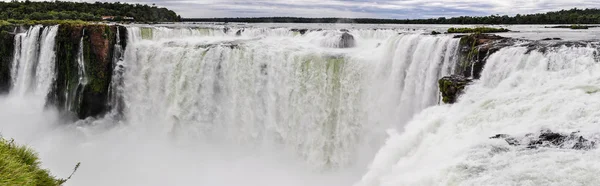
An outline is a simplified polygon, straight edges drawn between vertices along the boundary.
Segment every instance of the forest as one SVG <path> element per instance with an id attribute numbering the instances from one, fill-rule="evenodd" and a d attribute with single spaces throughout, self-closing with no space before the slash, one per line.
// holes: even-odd
<path id="1" fill-rule="evenodd" d="M 0 1 L 0 20 L 7 20 L 11 19 L 16 20 L 72 20 L 95 21 L 100 21 L 102 16 L 114 16 L 117 20 L 122 17 L 133 17 L 138 22 L 162 22 L 179 21 L 180 17 L 173 11 L 166 8 L 160 8 L 153 5 L 152 6 L 139 4 L 128 4 L 117 2 L 113 3 L 103 2 L 88 3 L 80 2 L 54 1 L 35 2 L 27 0 L 28 1 L 18 1 L 4 2 Z"/>
<path id="2" fill-rule="evenodd" d="M 514 16 L 503 15 L 477 16 L 464 16 L 449 18 L 444 17 L 427 19 L 384 19 L 362 18 L 309 18 L 287 17 L 269 17 L 247 18 L 185 18 L 181 21 L 194 22 L 237 22 L 260 23 L 344 23 L 367 24 L 600 24 L 600 9 L 580 9 L 575 8 L 568 10 L 563 10 L 551 12 L 525 15 L 518 14 Z"/>

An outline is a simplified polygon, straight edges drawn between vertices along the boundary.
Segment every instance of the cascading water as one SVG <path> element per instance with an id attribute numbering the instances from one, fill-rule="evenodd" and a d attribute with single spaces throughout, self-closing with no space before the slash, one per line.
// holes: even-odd
<path id="1" fill-rule="evenodd" d="M 78 80 L 76 86 L 76 88 L 72 88 L 71 91 L 65 91 L 66 96 L 65 107 L 69 111 L 75 111 L 82 101 L 83 97 L 83 92 L 85 88 L 88 83 L 88 78 L 86 72 L 85 62 L 84 55 L 84 44 L 85 28 L 82 31 L 82 36 L 78 45 L 79 49 L 78 49 L 76 61 L 77 61 L 77 66 L 78 72 L 77 70 Z"/>
<path id="2" fill-rule="evenodd" d="M 38 97 L 43 97 L 45 102 L 45 98 L 48 94 L 50 90 L 50 87 L 55 77 L 55 72 L 54 68 L 55 62 L 55 53 L 54 49 L 55 43 L 55 38 L 58 30 L 58 26 L 51 26 L 47 27 L 37 26 L 32 26 L 27 32 L 15 35 L 15 51 L 13 60 L 11 77 L 13 77 L 13 84 L 11 94 L 22 95 L 26 93 L 32 93 Z"/>
<path id="3" fill-rule="evenodd" d="M 113 74 L 111 78 L 111 83 L 109 89 L 109 105 L 111 108 L 113 116 L 121 116 L 124 108 L 123 96 L 123 92 L 124 80 L 123 78 L 125 69 L 124 70 L 123 57 L 124 53 L 122 44 L 121 37 L 120 29 L 117 29 L 116 37 L 116 41 L 113 55 L 112 64 Z"/>
<path id="4" fill-rule="evenodd" d="M 357 185 L 365 186 L 406 185 L 592 185 L 600 182 L 598 164 L 598 150 L 583 151 L 574 149 L 512 147 L 503 140 L 488 139 L 496 134 L 525 135 L 529 133 L 539 134 L 541 130 L 550 130 L 566 134 L 579 131 L 581 135 L 595 141 L 599 139 L 597 134 L 600 115 L 600 100 L 597 94 L 600 90 L 600 66 L 597 55 L 599 51 L 597 45 L 593 43 L 584 46 L 567 46 L 544 48 L 538 50 L 518 46 L 505 48 L 489 56 L 481 78 L 468 88 L 458 103 L 433 107 L 425 110 L 408 123 L 402 135 L 392 130 L 386 144 L 378 153 L 369 170 Z"/>
<path id="5" fill-rule="evenodd" d="M 81 120 L 66 126 L 51 108 L 21 113 L 7 109 L 1 110 L 0 117 L 5 118 L 15 115 L 31 119 L 18 126 L 5 129 L 6 134 L 25 138 L 40 153 L 45 164 L 61 176 L 69 173 L 73 161 L 82 161 L 82 167 L 68 184 L 79 185 L 326 185 L 350 185 L 363 173 L 362 169 L 372 158 L 384 141 L 386 128 L 399 129 L 419 111 L 438 103 L 437 80 L 453 71 L 456 64 L 459 40 L 446 35 L 433 36 L 416 33 L 399 34 L 393 30 L 309 30 L 303 33 L 285 28 L 229 28 L 225 33 L 223 28 L 174 28 L 129 26 L 127 30 L 127 46 L 124 51 L 118 38 L 112 53 L 112 73 L 108 103 L 113 111 L 104 118 Z M 88 82 L 83 54 L 88 39 L 81 38 L 76 61 L 77 88 L 67 89 L 66 109 L 72 110 Z M 345 32 L 354 37 L 354 48 L 340 48 L 339 42 Z M 29 47 L 28 38 L 22 33 L 16 43 L 18 48 Z M 7 108 L 26 103 L 0 100 L 0 108 Z M 15 59 L 28 57 L 26 50 L 17 50 Z M 56 36 L 56 27 L 47 27 L 48 33 L 46 37 Z M 39 121 L 27 113 L 41 115 L 51 119 Z M 248 177 L 243 181 L 227 179 L 231 175 Z M 47 61 L 48 68 L 53 68 L 53 61 Z M 42 51 L 52 45 L 41 44 Z M 23 120 L 17 118 L 8 122 L 17 123 Z M 42 80 L 30 85 L 40 87 Z M 35 132 L 18 130 L 36 128 Z M 46 56 L 45 51 L 38 56 Z"/>
<path id="6" fill-rule="evenodd" d="M 353 164 L 360 148 L 371 146 L 382 139 L 371 133 L 377 129 L 392 127 L 409 119 L 415 113 L 428 106 L 436 104 L 438 99 L 437 80 L 450 72 L 455 60 L 451 56 L 457 51 L 458 38 L 418 35 L 392 35 L 382 47 L 370 40 L 358 41 L 362 46 L 348 50 L 320 48 L 324 42 L 333 43 L 332 39 L 340 39 L 335 35 L 328 36 L 333 31 L 317 31 L 291 37 L 278 31 L 276 35 L 256 40 L 237 40 L 233 38 L 213 38 L 203 39 L 203 34 L 185 40 L 171 39 L 171 33 L 188 33 L 183 31 L 169 29 L 129 28 L 130 40 L 124 60 L 126 66 L 124 91 L 129 121 L 145 125 L 175 136 L 191 135 L 210 142 L 254 146 L 283 145 L 283 149 L 298 153 L 315 167 L 338 167 Z M 244 33 L 258 33 L 247 28 Z M 366 57 L 375 54 L 381 57 Z M 314 42 L 323 38 L 323 42 Z M 277 43 L 289 43 L 284 46 Z"/>

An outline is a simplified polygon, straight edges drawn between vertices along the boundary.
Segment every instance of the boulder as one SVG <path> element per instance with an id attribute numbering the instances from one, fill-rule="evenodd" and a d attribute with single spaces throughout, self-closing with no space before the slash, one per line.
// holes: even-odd
<path id="1" fill-rule="evenodd" d="M 453 76 L 448 76 L 444 77 L 438 81 L 439 85 L 439 88 L 442 95 L 442 100 L 444 103 L 451 104 L 456 102 L 458 98 L 468 84 L 469 85 L 472 81 L 472 80 L 460 75 L 451 75 Z"/>
<path id="2" fill-rule="evenodd" d="M 344 32 L 340 37 L 340 41 L 338 47 L 339 48 L 351 48 L 355 46 L 355 41 L 354 37 L 350 34 L 346 32 Z"/>

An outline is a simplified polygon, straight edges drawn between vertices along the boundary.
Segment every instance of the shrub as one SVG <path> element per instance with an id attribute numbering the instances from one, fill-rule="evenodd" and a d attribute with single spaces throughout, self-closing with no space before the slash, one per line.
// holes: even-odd
<path id="1" fill-rule="evenodd" d="M 0 185 L 39 186 L 57 186 L 67 181 L 70 177 L 66 179 L 58 179 L 51 175 L 48 170 L 40 168 L 40 163 L 39 159 L 34 151 L 27 147 L 15 144 L 13 140 L 7 140 L 0 137 Z M 79 162 L 74 171 L 74 173 L 79 166 Z"/>

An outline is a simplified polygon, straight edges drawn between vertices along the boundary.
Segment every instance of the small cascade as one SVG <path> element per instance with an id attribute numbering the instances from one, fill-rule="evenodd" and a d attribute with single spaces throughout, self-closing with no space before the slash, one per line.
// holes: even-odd
<path id="1" fill-rule="evenodd" d="M 82 31 L 82 36 L 79 42 L 78 48 L 79 47 L 76 59 L 77 63 L 77 67 L 78 71 L 77 70 L 78 79 L 76 87 L 66 92 L 66 98 L 65 107 L 69 111 L 75 112 L 81 104 L 83 97 L 83 92 L 88 82 L 85 65 L 84 52 L 84 46 L 85 28 Z"/>
<path id="2" fill-rule="evenodd" d="M 30 27 L 25 33 L 20 33 L 15 36 L 15 48 L 11 72 L 11 75 L 13 83 L 12 87 L 11 94 L 16 95 L 33 94 L 38 97 L 47 97 L 50 90 L 50 87 L 55 78 L 55 73 L 54 69 L 55 63 L 55 53 L 54 49 L 55 43 L 55 39 L 58 30 L 58 26 L 54 26 L 44 27 L 40 25 Z"/>
<path id="3" fill-rule="evenodd" d="M 13 79 L 12 94 L 22 95 L 32 90 L 34 86 L 35 82 L 35 73 L 36 67 L 38 63 L 39 57 L 39 49 L 40 45 L 39 41 L 40 33 L 42 26 L 41 25 L 37 25 L 29 28 L 27 32 L 18 34 L 15 36 L 16 42 L 19 46 L 19 47 L 15 49 L 15 56 L 14 54 L 11 76 Z"/>
<path id="4" fill-rule="evenodd" d="M 121 35 L 120 30 L 122 29 L 117 28 L 116 36 L 116 40 L 113 51 L 112 67 L 113 71 L 111 79 L 111 83 L 109 89 L 109 99 L 108 103 L 111 111 L 114 116 L 118 117 L 122 117 L 124 107 L 123 96 L 123 78 L 125 70 L 125 66 L 123 59 L 124 52 L 122 43 L 121 39 Z"/>

